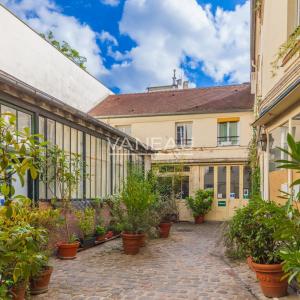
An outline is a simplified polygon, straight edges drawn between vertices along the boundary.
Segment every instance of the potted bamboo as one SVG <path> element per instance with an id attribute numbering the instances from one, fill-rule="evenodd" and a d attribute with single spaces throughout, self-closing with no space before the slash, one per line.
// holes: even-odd
<path id="1" fill-rule="evenodd" d="M 200 224 L 204 222 L 204 216 L 211 210 L 213 199 L 213 191 L 208 189 L 204 190 L 200 189 L 196 191 L 195 196 L 196 197 L 188 197 L 186 200 L 187 206 L 189 207 L 192 212 L 195 219 L 195 224 Z"/>

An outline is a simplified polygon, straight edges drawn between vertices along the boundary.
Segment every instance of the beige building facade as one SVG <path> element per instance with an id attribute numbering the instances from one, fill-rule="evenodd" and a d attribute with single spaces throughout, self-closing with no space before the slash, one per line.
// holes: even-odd
<path id="1" fill-rule="evenodd" d="M 288 158 L 277 147 L 287 148 L 286 138 L 288 133 L 292 134 L 296 140 L 300 141 L 300 17 L 300 0 L 262 0 L 260 1 L 252 1 L 252 48 L 251 53 L 252 77 L 252 91 L 255 95 L 257 116 L 254 125 L 257 129 L 258 138 L 260 141 L 259 160 L 261 172 L 261 187 L 263 198 L 281 201 L 282 191 L 291 193 L 290 186 L 291 182 L 296 178 L 296 173 L 278 168 L 277 160 Z M 300 190 L 296 186 L 295 191 Z"/>
<path id="2" fill-rule="evenodd" d="M 184 198 L 189 195 L 193 195 L 197 189 L 202 188 L 214 189 L 214 196 L 213 208 L 207 216 L 208 220 L 222 221 L 230 218 L 233 214 L 235 209 L 247 204 L 250 193 L 250 170 L 247 164 L 248 158 L 248 145 L 252 135 L 251 125 L 253 121 L 253 99 L 250 94 L 250 85 L 245 85 L 204 89 L 190 89 L 183 91 L 171 91 L 126 95 L 121 95 L 109 97 L 92 110 L 90 114 L 136 138 L 156 151 L 152 156 L 152 165 L 157 171 L 159 176 L 173 182 L 179 213 L 179 219 L 183 221 L 193 221 L 192 213 L 187 209 Z M 197 105 L 203 108 L 197 110 Z M 134 113 L 130 113 L 134 109 Z"/>

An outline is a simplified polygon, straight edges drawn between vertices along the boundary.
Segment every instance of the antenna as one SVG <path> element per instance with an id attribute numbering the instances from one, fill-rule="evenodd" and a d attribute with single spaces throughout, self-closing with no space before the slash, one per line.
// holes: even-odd
<path id="1" fill-rule="evenodd" d="M 172 80 L 173 78 L 173 86 L 177 85 L 176 84 L 176 69 L 174 69 L 173 72 L 174 74 Z"/>

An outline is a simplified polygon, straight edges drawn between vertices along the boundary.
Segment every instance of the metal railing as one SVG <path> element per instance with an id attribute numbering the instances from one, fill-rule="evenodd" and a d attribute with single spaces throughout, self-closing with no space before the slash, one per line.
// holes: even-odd
<path id="1" fill-rule="evenodd" d="M 239 143 L 239 136 L 227 136 L 223 137 L 219 137 L 217 138 L 218 146 L 227 146 L 238 145 Z"/>

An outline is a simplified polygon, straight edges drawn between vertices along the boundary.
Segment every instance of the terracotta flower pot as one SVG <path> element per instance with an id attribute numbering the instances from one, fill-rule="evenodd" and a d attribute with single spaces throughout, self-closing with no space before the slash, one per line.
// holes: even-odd
<path id="1" fill-rule="evenodd" d="M 140 247 L 145 247 L 146 245 L 146 234 L 145 233 L 141 233 L 140 236 Z"/>
<path id="2" fill-rule="evenodd" d="M 196 217 L 195 218 L 195 224 L 200 224 L 204 223 L 204 215 L 200 215 Z"/>
<path id="3" fill-rule="evenodd" d="M 48 286 L 50 281 L 51 275 L 53 271 L 53 267 L 49 266 L 46 266 L 42 271 L 36 278 L 31 279 L 30 284 L 30 293 L 33 295 L 37 295 L 48 292 Z"/>
<path id="4" fill-rule="evenodd" d="M 258 264 L 252 261 L 252 265 L 256 273 L 257 279 L 259 280 L 260 284 L 262 290 L 264 295 L 269 298 L 282 297 L 287 295 L 287 291 L 288 285 L 287 279 L 282 279 L 284 273 L 282 269 L 282 264 Z"/>
<path id="5" fill-rule="evenodd" d="M 252 258 L 250 255 L 249 258 L 248 256 L 246 260 L 248 265 L 249 266 L 250 270 L 255 271 L 253 268 L 252 262 Z"/>
<path id="6" fill-rule="evenodd" d="M 140 244 L 141 236 L 140 234 L 122 233 L 123 247 L 125 254 L 134 255 L 138 253 L 140 248 Z"/>
<path id="7" fill-rule="evenodd" d="M 100 242 L 105 240 L 105 233 L 104 235 L 100 235 L 96 236 L 96 241 Z"/>
<path id="8" fill-rule="evenodd" d="M 21 283 L 14 285 L 11 290 L 12 298 L 14 300 L 23 300 L 25 299 L 26 289 L 26 284 L 24 283 Z"/>
<path id="9" fill-rule="evenodd" d="M 80 244 L 79 242 L 74 242 L 76 243 L 62 243 L 58 244 L 58 251 L 57 255 L 60 259 L 64 259 L 66 260 L 71 259 L 75 259 L 76 258 L 77 250 Z"/>
<path id="10" fill-rule="evenodd" d="M 169 236 L 170 230 L 172 223 L 168 222 L 170 223 L 160 223 L 159 227 L 160 229 L 160 237 L 163 238 L 168 238 Z"/>
<path id="11" fill-rule="evenodd" d="M 113 237 L 114 236 L 113 231 L 108 231 L 105 236 L 106 239 L 109 239 Z"/>

